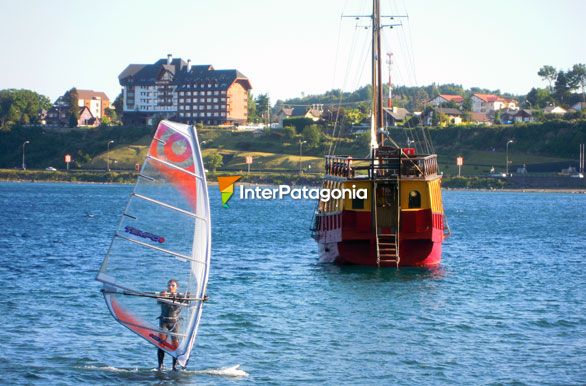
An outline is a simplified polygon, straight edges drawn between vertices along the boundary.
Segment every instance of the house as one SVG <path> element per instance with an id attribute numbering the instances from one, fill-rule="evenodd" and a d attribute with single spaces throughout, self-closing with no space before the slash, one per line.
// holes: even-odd
<path id="1" fill-rule="evenodd" d="M 105 93 L 98 91 L 77 89 L 78 99 L 78 107 L 87 107 L 95 118 L 100 119 L 105 115 L 105 111 L 110 105 L 109 99 Z"/>
<path id="2" fill-rule="evenodd" d="M 387 126 L 398 126 L 398 124 L 402 124 L 406 122 L 412 115 L 407 109 L 399 107 L 394 107 L 390 108 L 383 108 L 384 114 L 384 118 Z"/>
<path id="3" fill-rule="evenodd" d="M 276 115 L 276 118 L 280 126 L 282 127 L 286 126 L 286 121 L 284 125 L 284 122 L 289 118 L 297 118 L 304 117 L 307 113 L 307 109 L 304 107 L 282 107 Z"/>
<path id="4" fill-rule="evenodd" d="M 151 123 L 156 119 L 172 118 L 185 123 L 194 123 L 198 122 L 217 125 L 224 124 L 241 124 L 247 121 L 249 91 L 253 88 L 248 78 L 236 69 L 217 70 L 211 65 L 192 65 L 190 60 L 185 61 L 180 58 L 173 59 L 170 53 L 166 59 L 161 59 L 152 64 L 129 64 L 119 76 L 119 81 L 123 88 L 123 108 L 126 119 Z"/>
<path id="5" fill-rule="evenodd" d="M 323 104 L 314 104 L 306 111 L 305 118 L 311 119 L 315 122 L 320 121 L 323 114 Z"/>
<path id="6" fill-rule="evenodd" d="M 46 124 L 52 126 L 70 126 L 70 111 L 69 106 L 56 102 L 54 106 L 47 112 Z M 79 107 L 79 116 L 76 127 L 85 126 L 97 126 L 100 124 L 100 120 L 95 117 L 87 106 Z"/>
<path id="7" fill-rule="evenodd" d="M 521 109 L 514 115 L 514 122 L 534 122 L 535 120 L 534 118 L 531 110 Z"/>
<path id="8" fill-rule="evenodd" d="M 518 111 L 516 110 L 510 110 L 506 109 L 508 110 L 502 110 L 498 112 L 500 112 L 500 123 L 504 124 L 511 124 L 515 122 L 515 117 Z M 496 116 L 495 119 L 496 121 Z M 499 123 L 499 122 L 495 122 L 498 123 Z"/>
<path id="9" fill-rule="evenodd" d="M 441 94 L 434 98 L 433 98 L 427 102 L 428 105 L 441 106 L 448 103 L 452 102 L 459 106 L 461 106 L 464 101 L 463 97 L 459 95 L 443 94 Z"/>
<path id="10" fill-rule="evenodd" d="M 586 110 L 586 102 L 579 102 L 575 104 L 571 107 L 571 108 L 576 111 L 581 111 Z"/>
<path id="11" fill-rule="evenodd" d="M 99 125 L 100 121 L 94 116 L 89 107 L 85 106 L 81 106 L 83 107 L 79 107 L 79 117 L 78 121 L 77 126 L 95 126 Z"/>
<path id="12" fill-rule="evenodd" d="M 472 105 L 472 111 L 478 113 L 488 113 L 493 111 L 497 111 L 503 109 L 518 110 L 517 100 L 515 100 L 502 97 L 492 94 L 486 94 L 474 93 L 471 99 Z"/>
<path id="13" fill-rule="evenodd" d="M 462 117 L 463 113 L 459 109 L 451 108 L 444 108 L 440 107 L 436 109 L 439 114 L 443 114 L 448 116 L 449 122 L 451 124 L 457 124 L 455 125 L 462 123 Z"/>
<path id="14" fill-rule="evenodd" d="M 559 106 L 549 106 L 544 109 L 544 113 L 547 114 L 557 114 L 562 115 L 566 113 L 567 111 L 567 110 Z"/>
<path id="15" fill-rule="evenodd" d="M 470 112 L 469 122 L 475 124 L 479 124 L 490 125 L 493 123 L 492 122 L 486 113 Z"/>

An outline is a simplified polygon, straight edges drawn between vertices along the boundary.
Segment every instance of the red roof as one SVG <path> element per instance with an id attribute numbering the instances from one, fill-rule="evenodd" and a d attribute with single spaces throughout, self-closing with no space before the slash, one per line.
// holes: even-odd
<path id="1" fill-rule="evenodd" d="M 109 99 L 104 92 L 97 91 L 91 90 L 87 90 L 77 89 L 78 98 L 81 99 L 91 99 L 98 98 L 102 100 L 108 100 L 109 102 Z"/>
<path id="2" fill-rule="evenodd" d="M 486 102 L 491 102 L 500 101 L 505 103 L 509 103 L 514 101 L 514 100 L 506 98 L 492 94 L 483 94 L 477 93 L 473 95 Z"/>
<path id="3" fill-rule="evenodd" d="M 483 113 L 470 112 L 470 121 L 475 122 L 490 122 L 489 117 L 488 119 L 487 114 Z"/>
<path id="4" fill-rule="evenodd" d="M 492 102 L 496 101 L 501 98 L 500 97 L 496 95 L 492 94 L 481 94 L 477 93 L 473 95 L 486 102 Z"/>
<path id="5" fill-rule="evenodd" d="M 441 94 L 438 96 L 448 101 L 452 101 L 458 103 L 463 102 L 464 98 L 462 96 L 458 95 L 445 94 Z"/>

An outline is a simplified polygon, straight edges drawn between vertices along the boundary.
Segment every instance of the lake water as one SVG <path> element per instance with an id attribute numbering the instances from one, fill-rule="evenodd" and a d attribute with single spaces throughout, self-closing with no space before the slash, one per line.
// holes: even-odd
<path id="1" fill-rule="evenodd" d="M 115 185 L 0 183 L 0 281 L 4 295 L 0 305 L 0 319 L 4 329 L 0 352 L 1 384 L 171 384 L 410 384 L 583 384 L 586 380 L 586 195 L 576 194 L 445 191 L 445 207 L 454 235 L 445 242 L 442 266 L 437 269 L 377 269 L 319 264 L 315 242 L 308 236 L 313 203 L 308 201 L 242 201 L 235 195 L 228 210 L 222 208 L 217 186 L 210 187 L 213 222 L 213 264 L 199 337 L 187 371 L 156 372 L 156 349 L 113 320 L 108 311 L 94 278 L 133 187 Z"/>

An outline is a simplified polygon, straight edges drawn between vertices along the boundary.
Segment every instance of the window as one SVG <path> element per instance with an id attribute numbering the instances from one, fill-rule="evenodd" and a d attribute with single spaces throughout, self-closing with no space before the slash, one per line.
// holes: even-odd
<path id="1" fill-rule="evenodd" d="M 181 96 L 185 95 L 184 94 L 184 92 L 182 91 L 178 94 Z"/>
<path id="2" fill-rule="evenodd" d="M 408 203 L 408 208 L 420 208 L 421 206 L 421 195 L 419 191 L 413 190 L 409 192 Z"/>
<path id="3" fill-rule="evenodd" d="M 213 98 L 213 102 L 216 103 L 218 102 L 218 98 Z"/>
<path id="4" fill-rule="evenodd" d="M 189 91 L 187 92 L 186 93 L 187 96 L 191 96 L 191 92 Z"/>
<path id="5" fill-rule="evenodd" d="M 364 199 L 355 198 L 353 199 L 352 200 L 352 209 L 364 209 Z"/>

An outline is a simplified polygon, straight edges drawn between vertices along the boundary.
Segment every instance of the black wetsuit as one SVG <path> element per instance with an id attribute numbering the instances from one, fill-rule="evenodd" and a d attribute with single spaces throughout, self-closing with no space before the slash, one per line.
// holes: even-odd
<path id="1" fill-rule="evenodd" d="M 159 325 L 161 329 L 174 333 L 178 333 L 180 329 L 180 315 L 182 307 L 181 303 L 186 303 L 189 301 L 185 298 L 189 295 L 180 293 L 172 294 L 168 294 L 163 300 L 159 298 L 158 302 L 161 306 L 161 313 L 159 317 Z M 162 368 L 165 352 L 165 351 L 159 348 L 158 351 L 158 360 L 159 368 Z M 171 339 L 173 343 L 178 345 L 179 341 L 178 337 L 172 334 Z M 173 369 L 176 369 L 176 358 L 173 356 Z M 168 303 L 173 300 L 176 304 Z"/>

